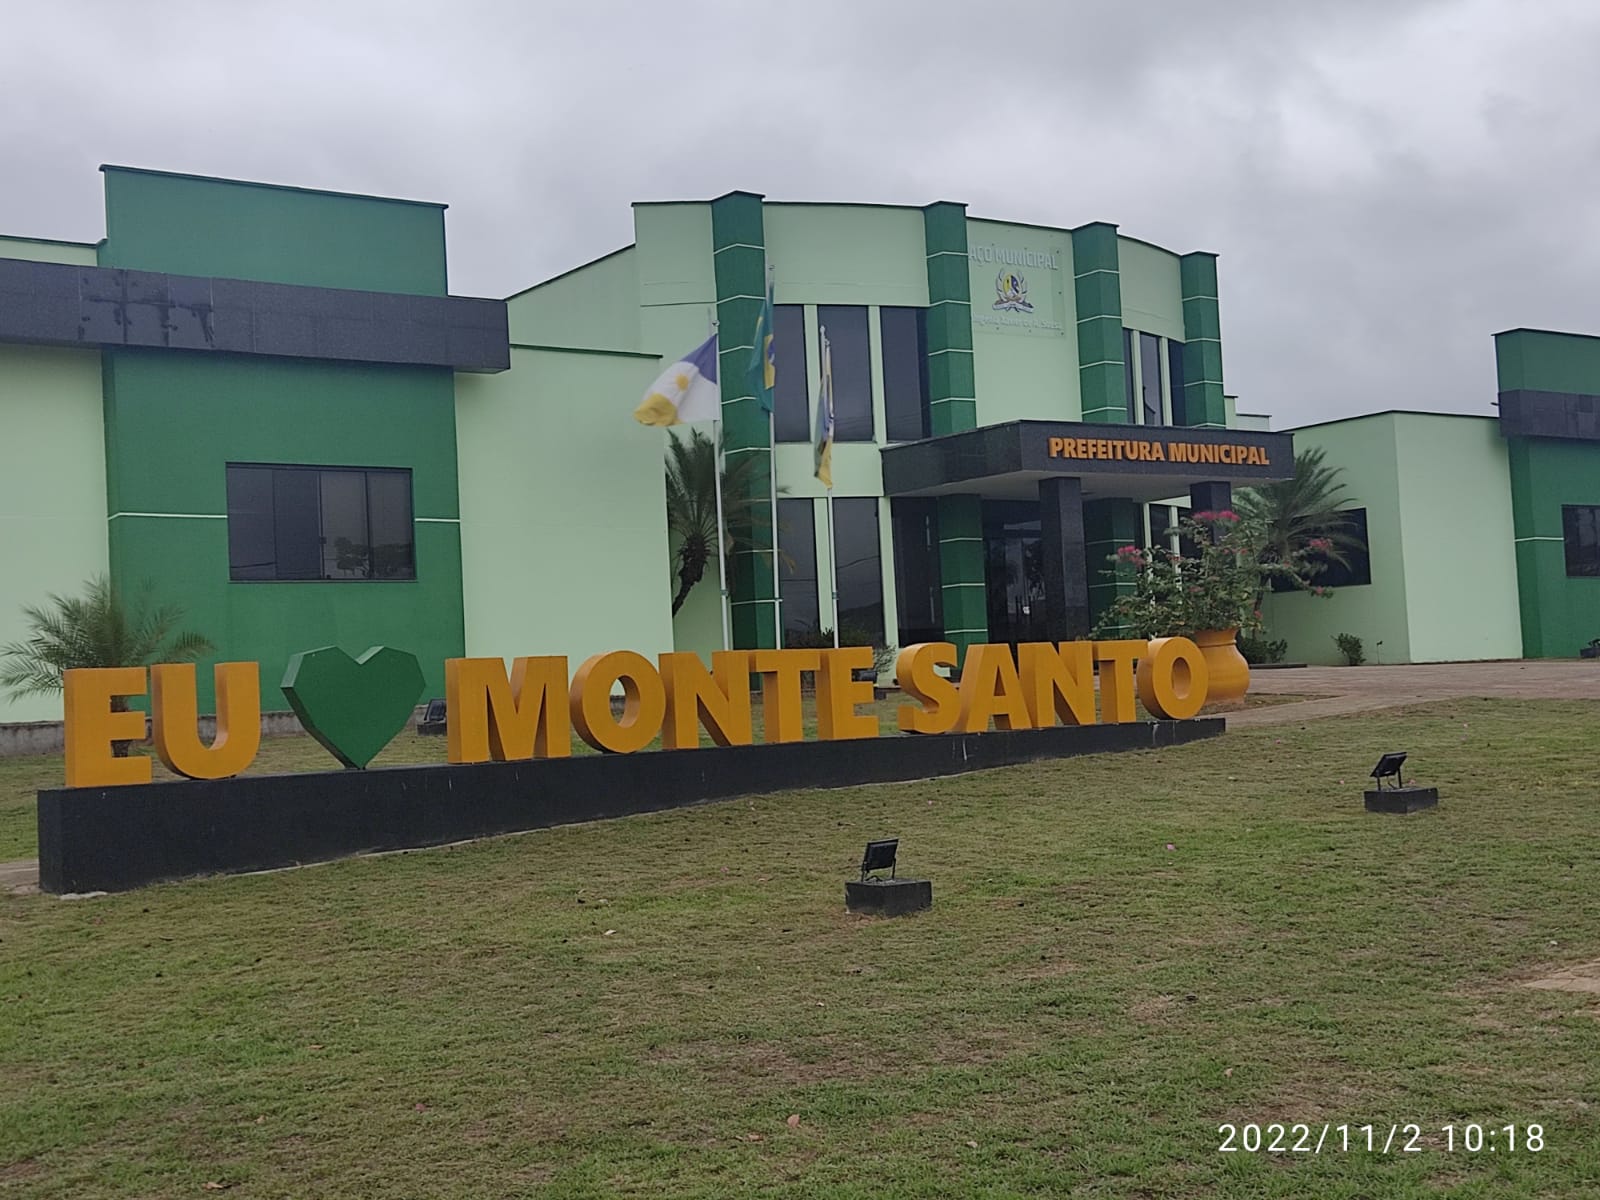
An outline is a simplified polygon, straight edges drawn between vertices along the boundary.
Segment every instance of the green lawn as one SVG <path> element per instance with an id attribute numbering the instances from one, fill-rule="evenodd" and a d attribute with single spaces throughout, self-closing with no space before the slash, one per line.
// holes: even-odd
<path id="1" fill-rule="evenodd" d="M 778 796 L 260 876 L 214 879 L 86 901 L 0 897 L 0 1195 L 182 1197 L 216 1184 L 247 1197 L 918 1196 L 1169 1198 L 1595 1197 L 1600 1184 L 1600 996 L 1526 989 L 1518 981 L 1600 957 L 1595 750 L 1600 704 L 1473 701 L 1248 731 L 1174 750 L 1052 762 L 936 782 Z M 1424 1126 L 1422 1154 L 1219 1155 L 1218 1124 L 1245 1121 Z M 875 922 L 844 914 L 841 888 L 866 839 L 900 835 L 904 870 L 934 879 L 935 909 L 917 918 Z M 1398 819 L 1361 812 L 1362 777 L 1382 750 L 1403 748 L 1445 798 L 1439 812 Z M 1439 1126 L 1469 1122 L 1544 1126 L 1543 1153 L 1445 1154 Z M 0 761 L 0 790 L 29 787 L 26 771 Z"/>

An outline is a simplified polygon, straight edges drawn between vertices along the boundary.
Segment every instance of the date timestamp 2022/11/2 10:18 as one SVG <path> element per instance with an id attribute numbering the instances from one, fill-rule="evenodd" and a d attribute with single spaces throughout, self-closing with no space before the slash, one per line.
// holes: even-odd
<path id="1" fill-rule="evenodd" d="M 1446 1124 L 1428 1127 L 1415 1123 L 1391 1124 L 1273 1123 L 1220 1124 L 1218 1151 L 1226 1153 L 1305 1154 L 1338 1153 L 1419 1153 L 1432 1150 L 1450 1153 L 1538 1153 L 1545 1148 L 1544 1128 L 1538 1124 L 1485 1125 L 1480 1123 Z"/>

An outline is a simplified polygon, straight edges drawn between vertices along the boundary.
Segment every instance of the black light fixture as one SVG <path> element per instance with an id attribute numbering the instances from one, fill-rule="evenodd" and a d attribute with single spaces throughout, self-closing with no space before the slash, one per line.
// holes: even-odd
<path id="1" fill-rule="evenodd" d="M 866 846 L 861 865 L 861 882 L 867 882 L 871 871 L 886 869 L 890 871 L 890 879 L 894 878 L 897 855 L 898 839 L 869 841 Z"/>
<path id="2" fill-rule="evenodd" d="M 1408 756 L 1408 752 L 1391 752 L 1383 755 L 1371 773 L 1371 777 L 1376 780 L 1378 789 L 1383 789 L 1385 779 L 1395 779 L 1394 787 L 1404 787 L 1401 769 Z"/>
<path id="3" fill-rule="evenodd" d="M 931 881 L 897 878 L 898 838 L 868 841 L 861 861 L 859 879 L 845 882 L 846 907 L 852 913 L 887 916 L 905 915 L 930 908 L 932 901 Z M 887 877 L 871 873 L 884 870 L 890 872 Z"/>
<path id="4" fill-rule="evenodd" d="M 1408 752 L 1389 752 L 1382 755 L 1370 774 L 1376 786 L 1364 792 L 1366 811 L 1405 814 L 1435 807 L 1439 800 L 1437 787 L 1422 787 L 1405 784 L 1401 771 L 1408 757 Z"/>

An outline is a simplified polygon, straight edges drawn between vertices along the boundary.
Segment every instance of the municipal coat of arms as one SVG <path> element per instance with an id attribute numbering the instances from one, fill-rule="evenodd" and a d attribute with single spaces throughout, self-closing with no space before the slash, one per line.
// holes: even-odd
<path id="1" fill-rule="evenodd" d="M 994 311 L 1032 313 L 1035 307 L 1027 300 L 1027 284 L 1025 278 L 1021 273 L 1011 270 L 1004 270 L 997 275 L 996 284 L 997 298 L 993 305 Z"/>

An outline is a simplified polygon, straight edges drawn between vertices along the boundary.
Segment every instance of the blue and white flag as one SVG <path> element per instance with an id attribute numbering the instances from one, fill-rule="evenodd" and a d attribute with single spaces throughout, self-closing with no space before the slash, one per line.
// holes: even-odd
<path id="1" fill-rule="evenodd" d="M 636 420 L 645 425 L 664 426 L 720 419 L 720 389 L 718 381 L 718 337 L 714 334 L 683 359 L 668 366 L 653 384 L 634 413 Z"/>

